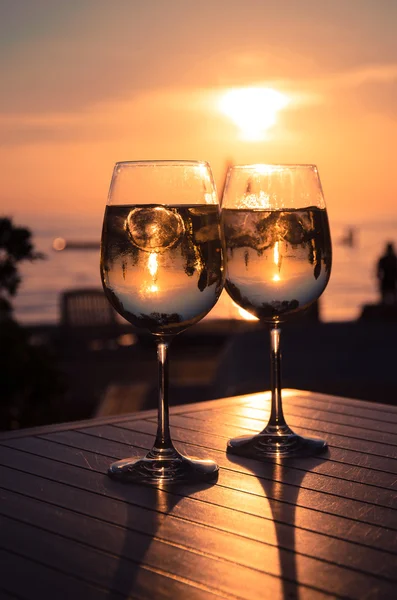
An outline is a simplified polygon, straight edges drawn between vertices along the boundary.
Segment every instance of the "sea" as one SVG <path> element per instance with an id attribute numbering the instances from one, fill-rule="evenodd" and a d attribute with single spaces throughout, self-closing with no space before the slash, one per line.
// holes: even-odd
<path id="1" fill-rule="evenodd" d="M 70 289 L 101 287 L 99 271 L 99 243 L 101 232 L 101 219 L 62 217 L 37 218 L 32 216 L 27 219 L 13 219 L 15 225 L 26 226 L 31 230 L 35 249 L 45 254 L 46 259 L 21 263 L 22 281 L 17 294 L 13 301 L 15 318 L 22 324 L 55 324 L 59 322 L 60 314 L 59 306 L 62 292 Z M 377 260 L 384 251 L 386 243 L 392 241 L 397 249 L 397 220 L 384 222 L 350 223 L 331 223 L 333 250 L 333 261 L 330 281 L 320 300 L 320 319 L 325 322 L 338 322 L 354 320 L 359 317 L 364 304 L 379 302 L 379 295 L 376 274 Z M 230 299 L 224 290 L 216 306 L 204 319 L 243 319 L 247 317 Z M 90 242 L 94 246 L 88 249 L 67 249 L 60 251 L 54 249 L 54 241 L 59 238 L 72 242 Z"/>

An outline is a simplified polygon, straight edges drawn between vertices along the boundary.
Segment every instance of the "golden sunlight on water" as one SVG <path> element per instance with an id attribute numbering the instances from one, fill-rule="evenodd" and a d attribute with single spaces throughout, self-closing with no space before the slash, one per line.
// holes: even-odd
<path id="1" fill-rule="evenodd" d="M 219 104 L 219 108 L 223 114 L 231 118 L 234 123 L 239 127 L 242 139 L 254 141 L 262 140 L 269 129 L 276 124 L 277 118 L 277 113 L 284 108 L 290 103 L 290 98 L 286 95 L 272 88 L 258 87 L 244 87 L 231 89 L 225 92 L 220 99 Z"/>

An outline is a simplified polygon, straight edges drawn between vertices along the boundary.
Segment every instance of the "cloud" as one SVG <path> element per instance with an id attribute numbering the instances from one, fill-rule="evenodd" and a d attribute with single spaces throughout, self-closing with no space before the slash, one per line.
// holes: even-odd
<path id="1" fill-rule="evenodd" d="M 326 89 L 340 89 L 355 88 L 365 84 L 378 83 L 389 83 L 397 79 L 397 63 L 389 64 L 369 65 L 353 70 L 347 70 L 331 76 L 326 77 L 322 80 L 319 81 L 320 86 Z"/>
<path id="2" fill-rule="evenodd" d="M 332 74 L 326 74 L 321 77 L 297 78 L 298 79 L 277 81 L 270 84 L 277 89 L 281 89 L 290 95 L 293 100 L 288 110 L 309 108 L 315 106 L 338 106 L 347 110 L 360 108 L 361 113 L 366 111 L 377 112 L 385 114 L 397 114 L 397 62 L 393 64 L 375 65 L 364 65 L 360 68 L 343 70 Z"/>
<path id="3" fill-rule="evenodd" d="M 253 84 L 255 79 L 284 79 L 293 80 L 351 69 L 373 62 L 385 64 L 396 58 L 394 24 L 397 17 L 397 4 L 386 0 L 356 0 L 319 3 L 314 0 L 286 0 L 282 3 L 265 3 L 261 0 L 218 0 L 203 0 L 198 4 L 192 0 L 156 0 L 144 1 L 120 0 L 116 4 L 101 0 L 72 1 L 56 0 L 34 0 L 24 12 L 18 2 L 2 3 L 2 26 L 4 35 L 0 60 L 2 91 L 0 98 L 0 112 L 5 114 L 77 112 L 100 103 L 127 98 L 145 91 L 176 86 L 193 88 Z"/>
<path id="4" fill-rule="evenodd" d="M 331 98 L 332 103 L 336 103 L 345 106 L 347 110 L 359 111 L 359 113 L 375 113 L 390 117 L 397 117 L 397 61 L 395 64 L 377 65 L 370 65 L 354 70 L 348 70 L 331 77 L 325 78 L 321 81 L 317 81 L 318 88 L 322 93 L 322 98 Z"/>
<path id="5" fill-rule="evenodd" d="M 380 115 L 397 120 L 397 77 L 392 81 L 386 81 L 366 82 L 357 86 L 357 88 L 351 91 L 346 99 L 349 103 L 368 114 L 373 114 Z"/>
<path id="6" fill-rule="evenodd" d="M 0 115 L 0 139 L 3 145 L 27 145 L 36 143 L 103 142 L 132 139 L 138 134 L 149 136 L 165 134 L 173 123 L 176 132 L 184 126 L 197 133 L 198 123 L 204 128 L 204 122 L 210 119 L 226 119 L 218 111 L 219 100 L 226 87 L 198 87 L 180 86 L 141 90 L 122 99 L 107 99 L 88 108 L 44 113 L 31 112 Z M 275 89 L 287 94 L 291 101 L 285 111 L 291 114 L 292 120 L 286 115 L 285 123 L 294 128 L 297 122 L 294 113 L 304 114 L 311 110 L 311 119 L 324 119 L 324 110 L 328 110 L 327 119 L 335 118 L 328 108 L 333 107 L 337 115 L 341 112 L 355 112 L 356 116 L 369 112 L 390 116 L 397 115 L 397 63 L 386 65 L 370 65 L 317 77 L 308 77 L 284 79 L 255 79 L 254 85 Z M 242 62 L 256 62 L 256 58 L 246 56 Z"/>
<path id="7" fill-rule="evenodd" d="M 174 134 L 183 137 L 187 126 L 196 131 L 198 122 L 208 121 L 208 112 L 213 110 L 217 97 L 213 90 L 181 88 L 172 89 L 160 88 L 139 93 L 122 100 L 111 100 L 97 104 L 93 107 L 74 112 L 28 113 L 0 115 L 0 146 L 12 146 L 55 143 L 62 144 L 71 142 L 76 144 L 88 142 L 97 143 L 137 139 L 138 135 L 146 137 Z"/>

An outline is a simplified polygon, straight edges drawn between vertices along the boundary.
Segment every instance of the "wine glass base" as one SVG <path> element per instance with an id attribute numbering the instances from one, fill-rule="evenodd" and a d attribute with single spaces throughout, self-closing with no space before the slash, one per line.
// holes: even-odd
<path id="1" fill-rule="evenodd" d="M 227 442 L 227 453 L 259 460 L 267 458 L 281 458 L 314 456 L 323 453 L 329 448 L 325 440 L 302 437 L 292 432 L 280 435 L 263 432 L 253 436 L 245 436 L 232 439 Z"/>
<path id="2" fill-rule="evenodd" d="M 108 474 L 111 478 L 128 483 L 159 484 L 170 484 L 186 482 L 213 481 L 217 479 L 218 475 L 219 467 L 214 461 L 207 459 L 199 459 L 187 457 L 174 450 L 170 451 L 150 451 L 144 458 L 129 458 L 118 461 L 112 464 L 108 470 Z"/>

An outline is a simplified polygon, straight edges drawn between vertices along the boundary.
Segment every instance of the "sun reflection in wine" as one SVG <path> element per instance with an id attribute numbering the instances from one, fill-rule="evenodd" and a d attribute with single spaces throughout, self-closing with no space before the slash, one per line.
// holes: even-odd
<path id="1" fill-rule="evenodd" d="M 157 280 L 158 266 L 158 260 L 156 252 L 150 252 L 148 260 L 148 270 L 152 278 L 152 283 L 145 288 L 145 291 L 154 293 L 159 291 L 158 285 L 156 284 Z"/>
<path id="2" fill-rule="evenodd" d="M 273 255 L 274 263 L 276 266 L 278 270 L 278 272 L 274 274 L 272 278 L 274 282 L 279 282 L 281 279 L 280 272 L 281 268 L 281 264 L 282 258 L 279 251 L 279 241 L 276 241 L 274 247 Z"/>

